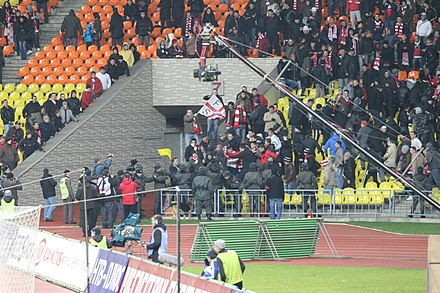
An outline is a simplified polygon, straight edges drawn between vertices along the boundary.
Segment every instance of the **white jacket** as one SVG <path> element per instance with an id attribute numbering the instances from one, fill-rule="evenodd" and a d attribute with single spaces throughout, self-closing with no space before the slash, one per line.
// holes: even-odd
<path id="1" fill-rule="evenodd" d="M 433 30 L 431 22 L 429 20 L 425 20 L 425 21 L 420 20 L 417 22 L 416 29 L 416 34 L 421 37 L 428 37 L 432 34 Z"/>
<path id="2" fill-rule="evenodd" d="M 111 79 L 108 73 L 102 74 L 100 73 L 102 72 L 98 72 L 96 75 L 96 77 L 98 77 L 102 84 L 103 89 L 104 91 L 109 89 L 111 86 Z"/>

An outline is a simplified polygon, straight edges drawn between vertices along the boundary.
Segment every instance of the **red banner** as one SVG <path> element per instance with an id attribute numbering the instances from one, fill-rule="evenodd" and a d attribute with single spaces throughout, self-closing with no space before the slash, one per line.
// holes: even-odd
<path id="1" fill-rule="evenodd" d="M 177 293 L 177 271 L 166 267 L 130 258 L 129 262 L 119 293 L 148 293 L 152 292 L 171 293 Z M 181 293 L 206 293 L 210 292 L 227 293 L 231 293 L 231 288 L 218 283 L 210 281 L 182 272 L 181 275 Z"/>

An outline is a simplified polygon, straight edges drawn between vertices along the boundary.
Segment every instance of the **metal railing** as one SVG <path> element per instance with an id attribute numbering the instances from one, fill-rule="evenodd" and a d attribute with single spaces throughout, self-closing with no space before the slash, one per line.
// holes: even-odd
<path id="1" fill-rule="evenodd" d="M 427 218 L 440 217 L 440 213 L 436 212 L 433 208 L 417 195 L 408 190 L 356 189 L 347 188 L 342 190 L 286 190 L 283 201 L 283 217 L 297 217 L 306 216 L 310 211 L 315 215 L 325 215 L 343 216 L 394 217 L 423 216 Z M 265 190 L 246 190 L 240 191 L 236 189 L 232 190 L 218 189 L 213 195 L 214 214 L 225 217 L 261 217 L 269 215 L 269 203 L 267 199 Z M 161 191 L 161 207 L 162 213 L 166 214 L 168 210 L 177 200 L 176 193 L 168 191 Z M 181 190 L 180 197 L 181 202 L 192 202 L 192 214 L 196 209 L 196 201 L 191 190 Z M 440 197 L 434 196 L 435 200 L 440 201 Z M 425 191 L 431 195 L 431 191 Z"/>

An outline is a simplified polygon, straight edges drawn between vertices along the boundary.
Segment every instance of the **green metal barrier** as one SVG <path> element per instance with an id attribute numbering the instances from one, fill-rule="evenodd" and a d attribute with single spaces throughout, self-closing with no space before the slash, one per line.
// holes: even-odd
<path id="1" fill-rule="evenodd" d="M 260 230 L 262 239 L 260 249 L 257 245 L 256 254 L 258 258 L 265 259 L 295 258 L 298 257 L 308 257 L 314 254 L 319 234 L 319 225 L 317 219 L 285 219 L 287 220 L 269 221 L 262 221 Z"/>
<path id="2" fill-rule="evenodd" d="M 242 221 L 237 221 L 205 222 L 199 223 L 199 224 L 191 252 L 190 259 L 191 262 L 196 261 L 202 261 L 205 259 L 207 251 L 211 248 L 214 241 L 218 239 L 224 239 L 227 244 L 228 248 L 237 252 L 241 259 L 246 260 L 251 260 L 254 256 L 254 251 L 259 233 L 259 229 L 260 225 L 258 221 L 248 220 L 244 220 Z"/>
<path id="3" fill-rule="evenodd" d="M 191 252 L 190 259 L 191 262 L 204 260 L 207 252 L 212 246 L 213 242 L 218 239 L 224 239 L 227 244 L 227 249 L 235 250 L 242 260 L 261 259 L 279 259 L 284 258 L 307 257 L 314 254 L 319 234 L 319 222 L 315 219 L 288 219 L 284 220 L 256 221 L 253 220 L 210 222 L 199 223 Z"/>

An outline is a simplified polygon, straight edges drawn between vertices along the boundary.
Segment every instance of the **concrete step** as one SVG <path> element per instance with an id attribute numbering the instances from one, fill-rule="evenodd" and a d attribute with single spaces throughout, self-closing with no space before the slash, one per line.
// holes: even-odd
<path id="1" fill-rule="evenodd" d="M 40 46 L 43 47 L 51 42 L 52 38 L 58 35 L 62 22 L 65 16 L 69 13 L 70 9 L 74 9 L 75 13 L 76 12 L 80 11 L 81 6 L 88 2 L 85 0 L 60 0 L 58 7 L 52 8 L 52 14 L 49 19 L 50 23 L 48 24 L 43 24 L 40 29 Z M 6 65 L 3 71 L 3 84 L 8 83 L 20 83 L 21 77 L 16 76 L 20 68 L 28 64 L 28 60 L 23 60 L 18 56 L 14 55 L 14 56 L 6 58 Z M 34 56 L 35 53 L 27 57 L 30 59 Z"/>

